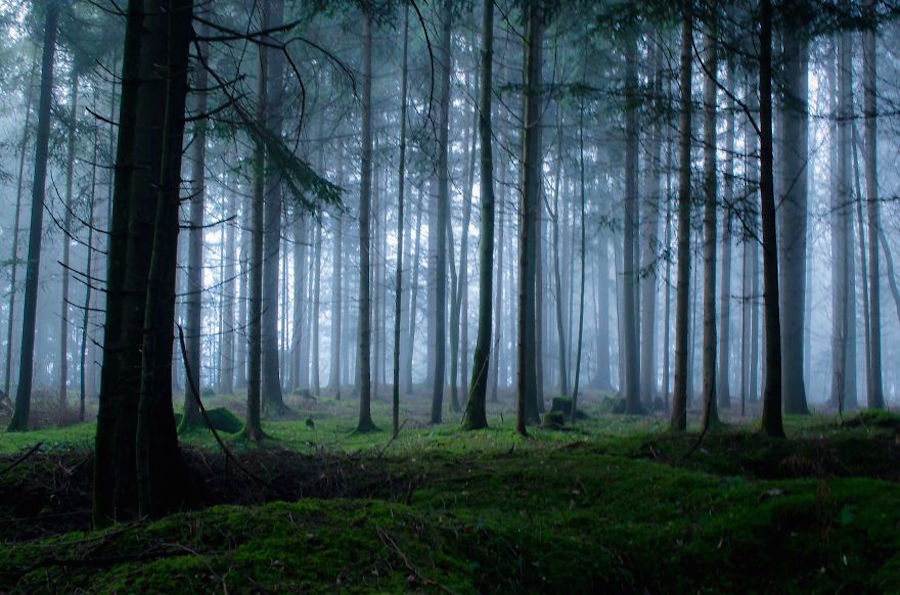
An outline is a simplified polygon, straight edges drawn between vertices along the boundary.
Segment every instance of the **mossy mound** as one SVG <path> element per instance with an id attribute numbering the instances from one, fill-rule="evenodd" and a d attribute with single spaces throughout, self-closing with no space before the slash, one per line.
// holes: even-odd
<path id="1" fill-rule="evenodd" d="M 210 423 L 216 430 L 227 433 L 235 433 L 241 430 L 243 426 L 243 422 L 235 414 L 225 407 L 220 407 L 212 409 L 208 409 L 207 413 Z M 182 413 L 175 412 L 175 421 L 176 427 L 180 427 L 183 417 Z M 205 422 L 201 422 L 201 426 L 205 426 Z"/>

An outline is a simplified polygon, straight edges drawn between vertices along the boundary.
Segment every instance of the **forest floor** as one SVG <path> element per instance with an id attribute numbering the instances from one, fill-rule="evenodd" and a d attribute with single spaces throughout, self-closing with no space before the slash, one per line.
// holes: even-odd
<path id="1" fill-rule="evenodd" d="M 590 394 L 584 401 L 588 417 L 562 430 L 532 429 L 527 440 L 513 434 L 514 412 L 509 404 L 490 406 L 490 430 L 460 433 L 454 420 L 435 427 L 426 423 L 429 402 L 423 397 L 403 401 L 401 435 L 391 440 L 388 398 L 375 401 L 374 416 L 382 431 L 355 435 L 355 401 L 291 397 L 289 418 L 263 423 L 270 438 L 260 447 L 226 436 L 229 447 L 254 479 L 226 460 L 206 430 L 193 430 L 183 438 L 186 458 L 196 481 L 197 509 L 158 520 L 123 524 L 98 532 L 89 531 L 92 422 L 0 436 L 0 592 L 268 592 L 272 591 L 577 592 L 887 592 L 900 590 L 900 416 L 888 413 L 786 418 L 787 440 L 768 440 L 738 418 L 706 435 L 697 447 L 698 432 L 669 435 L 664 415 L 636 417 L 611 414 L 613 400 Z M 224 406 L 241 415 L 241 397 L 207 397 L 208 408 Z"/>

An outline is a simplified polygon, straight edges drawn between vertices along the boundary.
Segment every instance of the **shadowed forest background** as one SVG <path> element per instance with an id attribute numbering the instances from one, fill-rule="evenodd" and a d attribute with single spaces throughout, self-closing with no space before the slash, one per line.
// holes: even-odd
<path id="1" fill-rule="evenodd" d="M 290 590 L 320 589 L 485 591 L 771 589 L 883 591 L 898 583 L 900 442 L 900 294 L 893 256 L 900 247 L 900 6 L 880 0 L 687 0 L 678 2 L 287 0 L 6 1 L 0 2 L 0 378 L 0 509 L 0 582 L 11 589 Z M 222 543 L 197 527 L 219 527 Z"/>

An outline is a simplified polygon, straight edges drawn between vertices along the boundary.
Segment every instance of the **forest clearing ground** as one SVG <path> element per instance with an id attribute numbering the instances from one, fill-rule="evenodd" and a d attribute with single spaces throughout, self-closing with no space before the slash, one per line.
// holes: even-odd
<path id="1" fill-rule="evenodd" d="M 586 591 L 601 589 L 666 591 L 758 589 L 882 591 L 900 583 L 900 416 L 887 414 L 829 417 L 788 418 L 789 441 L 769 440 L 735 424 L 709 434 L 687 460 L 683 456 L 697 440 L 697 433 L 670 436 L 663 416 L 630 417 L 606 413 L 611 403 L 597 395 L 583 400 L 590 417 L 567 431 L 531 430 L 532 438 L 524 441 L 513 433 L 514 414 L 508 406 L 491 406 L 489 431 L 460 432 L 453 421 L 438 427 L 427 426 L 427 397 L 406 399 L 400 420 L 409 420 L 396 441 L 388 431 L 353 436 L 355 400 L 291 398 L 292 419 L 263 424 L 273 439 L 262 446 L 229 441 L 239 461 L 267 483 L 263 487 L 228 464 L 205 429 L 185 436 L 185 453 L 200 487 L 200 510 L 98 533 L 89 533 L 92 422 L 0 438 L 0 469 L 5 469 L 39 440 L 43 447 L 0 478 L 0 589 L 5 590 L 223 590 L 309 590 Z M 388 429 L 389 406 L 383 397 L 373 409 L 376 424 Z M 242 397 L 208 398 L 211 407 L 230 407 Z"/>

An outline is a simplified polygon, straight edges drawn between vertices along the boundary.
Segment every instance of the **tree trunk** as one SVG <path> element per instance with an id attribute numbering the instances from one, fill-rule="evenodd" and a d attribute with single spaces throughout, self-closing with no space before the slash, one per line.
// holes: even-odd
<path id="1" fill-rule="evenodd" d="M 783 75 L 785 79 L 781 133 L 781 206 L 779 210 L 781 227 L 780 242 L 782 331 L 781 336 L 783 348 L 782 371 L 785 412 L 792 414 L 809 414 L 803 374 L 803 330 L 806 287 L 807 195 L 808 127 L 807 123 L 808 95 L 807 69 L 808 61 L 807 43 L 801 39 L 800 28 L 806 23 L 805 18 L 798 22 L 800 8 L 798 0 L 793 0 L 783 8 L 787 22 L 783 31 Z"/>
<path id="2" fill-rule="evenodd" d="M 577 406 L 582 358 L 585 299 L 586 253 L 585 179 L 584 154 L 584 98 L 579 101 L 579 158 L 580 190 L 580 271 L 579 310 L 576 355 L 576 359 L 571 409 L 571 423 L 575 423 L 577 416 Z"/>
<path id="3" fill-rule="evenodd" d="M 692 1 L 685 0 L 682 7 L 682 32 L 679 76 L 681 89 L 679 131 L 679 160 L 677 278 L 676 293 L 675 365 L 675 375 L 672 414 L 670 426 L 673 431 L 685 431 L 686 425 L 688 358 L 688 336 L 690 265 L 690 227 L 691 193 L 690 182 L 691 166 L 690 162 L 691 140 L 691 104 L 692 98 L 691 87 L 693 18 Z"/>
<path id="4" fill-rule="evenodd" d="M 660 115 L 653 115 L 655 119 L 648 139 L 649 147 L 644 175 L 644 197 L 641 240 L 642 248 L 641 292 L 641 334 L 640 343 L 641 351 L 640 374 L 641 400 L 648 409 L 653 407 L 657 389 L 656 334 L 656 319 L 658 284 L 660 194 L 659 189 L 662 158 L 662 120 Z M 662 81 L 663 77 L 662 64 L 662 40 L 658 40 L 653 55 L 653 65 L 654 71 L 651 104 L 655 114 L 662 114 L 663 99 Z"/>
<path id="5" fill-rule="evenodd" d="M 271 157 L 266 155 L 264 177 L 264 224 L 263 287 L 261 320 L 262 362 L 262 405 L 267 414 L 278 417 L 289 411 L 283 400 L 279 366 L 278 325 L 279 262 L 280 248 L 282 195 L 281 176 L 274 168 Z M 280 50 L 265 47 L 268 58 L 265 116 L 266 130 L 276 138 L 280 138 L 282 126 L 282 105 L 283 101 L 285 60 Z M 267 5 L 267 26 L 277 28 L 283 23 L 284 0 L 264 0 Z"/>
<path id="6" fill-rule="evenodd" d="M 727 106 L 727 124 L 725 146 L 725 169 L 723 177 L 725 209 L 723 227 L 722 280 L 720 296 L 720 326 L 718 372 L 716 392 L 719 406 L 724 409 L 730 409 L 731 405 L 730 383 L 731 365 L 731 292 L 732 236 L 734 189 L 735 126 L 736 122 L 734 100 L 729 98 Z M 733 78 L 734 68 L 733 61 L 730 57 L 727 61 L 727 82 L 730 93 L 734 90 Z"/>
<path id="7" fill-rule="evenodd" d="M 704 219 L 703 258 L 704 264 L 702 375 L 703 413 L 702 426 L 704 431 L 710 427 L 719 424 L 716 394 L 716 255 L 717 231 L 717 173 L 716 169 L 717 133 L 717 85 L 716 74 L 718 69 L 716 16 L 711 14 L 707 25 L 708 31 L 705 37 L 705 58 L 707 75 L 704 80 Z M 707 8 L 713 14 L 717 10 L 715 0 L 707 2 Z"/>
<path id="8" fill-rule="evenodd" d="M 563 287 L 560 270 L 559 228 L 561 215 L 559 198 L 562 173 L 562 130 L 561 109 L 557 107 L 557 146 L 553 197 L 554 201 L 553 210 L 549 214 L 551 224 L 553 267 L 555 302 L 555 319 L 556 323 L 559 381 L 559 395 L 569 395 L 566 334 L 564 319 L 564 306 Z M 546 209 L 550 211 L 548 204 Z"/>
<path id="9" fill-rule="evenodd" d="M 99 139 L 96 128 L 93 135 L 93 149 L 91 167 L 91 179 L 88 200 L 88 210 L 87 225 L 88 231 L 85 278 L 86 280 L 80 346 L 80 376 L 79 421 L 85 421 L 85 410 L 88 373 L 86 369 L 87 363 L 88 330 L 90 321 L 92 291 L 94 214 L 96 191 L 97 163 Z"/>
<path id="10" fill-rule="evenodd" d="M 881 362 L 880 272 L 877 239 L 880 235 L 879 224 L 877 162 L 876 55 L 875 51 L 876 31 L 874 21 L 871 28 L 865 31 L 863 35 L 865 146 L 866 199 L 869 240 L 869 308 L 870 360 L 867 404 L 870 409 L 884 409 L 884 401 Z M 865 7 L 867 17 L 875 19 L 875 0 L 867 0 Z"/>
<path id="11" fill-rule="evenodd" d="M 400 117 L 401 125 L 399 151 L 398 186 L 398 210 L 397 257 L 395 287 L 394 327 L 393 332 L 394 345 L 393 354 L 392 411 L 392 435 L 395 439 L 399 432 L 399 422 L 401 322 L 403 295 L 402 273 L 403 267 L 404 235 L 404 203 L 406 164 L 406 129 L 407 107 L 408 71 L 409 8 L 407 4 L 404 8 L 404 22 Z"/>
<path id="12" fill-rule="evenodd" d="M 68 126 L 66 179 L 65 184 L 65 211 L 63 227 L 62 286 L 60 326 L 58 395 L 61 408 L 65 411 L 67 398 L 68 384 L 69 309 L 70 299 L 69 292 L 70 270 L 70 247 L 72 234 L 73 186 L 75 151 L 75 132 L 78 114 L 78 97 L 79 79 L 77 71 L 73 66 L 71 92 L 71 111 Z M 90 277 L 85 282 L 91 283 Z"/>
<path id="13" fill-rule="evenodd" d="M 202 298 L 203 286 L 203 239 L 204 225 L 206 129 L 204 120 L 195 123 L 194 138 L 192 143 L 190 220 L 187 279 L 186 349 L 188 358 L 188 367 L 192 376 L 187 385 L 184 397 L 183 415 L 179 432 L 201 425 L 203 421 L 197 401 L 189 388 L 192 381 L 194 387 L 201 387 Z M 196 71 L 193 90 L 196 94 L 195 113 L 205 114 L 207 105 L 206 92 L 208 74 L 204 67 L 199 67 Z M 200 41 L 197 47 L 201 53 L 206 54 L 206 42 Z M 200 29 L 199 34 L 204 35 L 205 25 L 199 24 Z"/>
<path id="14" fill-rule="evenodd" d="M 370 212 L 372 185 L 372 111 L 371 103 L 372 85 L 372 36 L 373 16 L 369 9 L 364 9 L 362 60 L 363 65 L 361 106 L 362 132 L 360 202 L 359 232 L 360 236 L 360 268 L 358 342 L 359 348 L 357 362 L 358 375 L 360 384 L 360 399 L 359 420 L 356 431 L 362 434 L 376 429 L 371 416 L 371 335 L 370 316 L 371 312 L 370 269 Z"/>
<path id="15" fill-rule="evenodd" d="M 265 149 L 263 140 L 257 137 L 254 148 L 253 194 L 251 205 L 251 247 L 248 267 L 250 272 L 247 327 L 249 347 L 248 362 L 247 412 L 243 435 L 249 440 L 260 442 L 264 436 L 261 424 L 262 360 L 262 331 L 261 318 L 263 307 L 263 274 L 265 186 Z M 258 46 L 257 100 L 257 124 L 262 127 L 266 126 L 268 55 L 266 48 Z M 261 17 L 264 29 L 268 24 L 268 2 L 262 2 L 261 7 Z"/>
<path id="16" fill-rule="evenodd" d="M 342 304 L 343 300 L 342 291 L 343 263 L 343 215 L 339 212 L 332 216 L 333 228 L 333 235 L 331 305 L 331 334 L 329 380 L 329 390 L 339 395 L 341 383 L 341 348 L 342 326 Z M 337 181 L 342 183 L 342 175 Z"/>
<path id="17" fill-rule="evenodd" d="M 632 34 L 626 39 L 625 58 L 625 195 L 622 296 L 623 328 L 623 343 L 620 347 L 620 358 L 624 358 L 624 377 L 619 383 L 626 402 L 626 414 L 640 414 L 644 412 L 641 405 L 639 339 L 637 303 L 639 276 L 635 266 L 638 240 L 638 141 L 637 118 L 637 55 L 636 40 Z"/>
<path id="18" fill-rule="evenodd" d="M 422 203 L 423 199 L 421 191 L 417 198 L 416 221 L 416 236 L 412 262 L 413 272 L 412 281 L 410 286 L 407 351 L 405 356 L 406 366 L 406 373 L 404 394 L 412 394 L 413 390 L 412 372 L 415 338 L 417 326 L 420 260 L 422 211 Z"/>
<path id="19" fill-rule="evenodd" d="M 449 149 L 450 81 L 452 70 L 451 41 L 451 9 L 450 0 L 443 0 L 441 7 L 441 33 L 438 53 L 440 58 L 440 95 L 438 137 L 438 185 L 436 233 L 435 282 L 435 319 L 434 354 L 431 414 L 430 420 L 432 424 L 441 423 L 446 359 L 446 326 L 447 262 L 446 257 L 448 248 L 447 233 L 449 218 L 449 167 L 448 163 Z"/>
<path id="20" fill-rule="evenodd" d="M 763 397 L 762 430 L 769 437 L 785 437 L 782 423 L 781 340 L 780 331 L 778 272 L 775 202 L 773 176 L 772 103 L 772 71 L 771 62 L 772 40 L 772 9 L 770 0 L 761 0 L 760 13 L 761 28 L 760 33 L 760 180 L 763 262 L 766 356 L 765 384 Z"/>
<path id="21" fill-rule="evenodd" d="M 4 376 L 4 393 L 9 395 L 11 382 L 11 366 L 13 350 L 13 332 L 17 291 L 16 287 L 19 258 L 18 253 L 20 218 L 22 198 L 24 187 L 24 168 L 29 134 L 34 92 L 34 80 L 38 63 L 36 51 L 30 72 L 28 86 L 26 94 L 25 119 L 19 151 L 15 215 L 14 219 L 11 258 L 10 300 L 9 304 L 7 333 Z"/>
<path id="22" fill-rule="evenodd" d="M 534 406 L 537 399 L 537 384 L 536 371 L 538 355 L 535 348 L 536 322 L 535 290 L 536 280 L 536 234 L 540 232 L 536 224 L 541 181 L 541 150 L 540 133 L 542 14 L 538 0 L 528 0 L 525 10 L 525 89 L 522 137 L 523 152 L 522 169 L 522 191 L 519 212 L 518 304 L 517 321 L 518 330 L 517 345 L 517 408 L 516 431 L 523 436 L 527 434 L 526 423 L 537 421 L 537 412 Z"/>
<path id="23" fill-rule="evenodd" d="M 225 395 L 233 394 L 234 390 L 235 358 L 235 320 L 234 315 L 235 285 L 236 225 L 233 221 L 226 224 L 225 235 L 225 252 L 224 256 L 222 308 L 223 313 L 221 345 L 221 366 L 218 383 L 218 392 Z M 236 216 L 236 196 L 235 192 L 230 192 L 228 198 L 228 216 Z"/>
<path id="24" fill-rule="evenodd" d="M 40 264 L 43 215 L 47 169 L 54 65 L 60 5 L 52 1 L 47 8 L 42 56 L 38 124 L 35 151 L 35 166 L 32 190 L 32 205 L 29 238 L 28 259 L 26 265 L 26 273 L 22 337 L 20 347 L 20 362 L 14 412 L 7 431 L 28 431 L 31 398 L 39 268 Z"/>
<path id="25" fill-rule="evenodd" d="M 494 271 L 493 263 L 495 203 L 493 176 L 492 127 L 491 116 L 492 102 L 493 30 L 493 0 L 484 0 L 483 4 L 480 57 L 481 61 L 481 79 L 479 84 L 478 127 L 480 142 L 480 178 L 481 216 L 479 258 L 479 303 L 478 326 L 469 392 L 462 423 L 463 429 L 474 430 L 487 427 L 486 410 L 486 395 L 491 346 L 493 277 Z"/>

